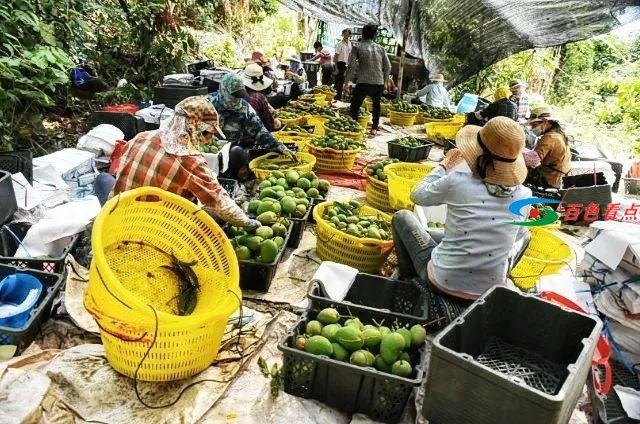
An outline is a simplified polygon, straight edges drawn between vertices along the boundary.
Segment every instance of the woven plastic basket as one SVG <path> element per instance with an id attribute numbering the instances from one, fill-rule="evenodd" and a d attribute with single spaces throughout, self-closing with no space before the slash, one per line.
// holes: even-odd
<path id="1" fill-rule="evenodd" d="M 138 379 L 146 381 L 168 381 L 186 378 L 207 368 L 216 357 L 228 318 L 239 306 L 240 293 L 238 263 L 232 246 L 222 230 L 208 213 L 187 199 L 154 187 L 143 187 L 122 193 L 107 202 L 94 223 L 92 237 L 94 256 L 90 271 L 90 279 L 84 295 L 85 306 L 99 325 L 108 361 L 114 369 L 132 378 L 139 365 Z M 176 315 L 181 283 L 177 274 L 169 268 L 173 262 L 172 255 L 185 262 L 197 261 L 192 269 L 200 282 L 196 294 L 197 303 L 191 315 L 182 316 Z"/>
<path id="2" fill-rule="evenodd" d="M 299 135 L 280 135 L 275 137 L 276 139 L 282 143 L 294 143 L 298 147 L 298 151 L 305 152 L 307 147 L 306 142 L 314 136 L 312 134 L 304 135 L 301 133 L 293 133 L 296 134 L 301 134 Z M 273 133 L 274 137 L 276 133 Z"/>
<path id="3" fill-rule="evenodd" d="M 315 127 L 314 135 L 325 135 L 324 124 L 328 119 L 328 118 L 322 116 L 316 115 L 309 115 L 306 120 L 307 124 Z"/>
<path id="4" fill-rule="evenodd" d="M 281 122 L 283 125 L 292 126 L 302 125 L 306 123 L 306 116 L 299 116 L 301 117 L 291 119 L 281 118 L 279 118 Z"/>
<path id="5" fill-rule="evenodd" d="M 389 197 L 388 184 L 373 177 L 365 173 L 367 179 L 366 190 L 366 200 L 368 204 L 375 208 L 385 212 L 392 212 L 395 210 L 391 207 Z"/>
<path id="6" fill-rule="evenodd" d="M 464 124 L 455 122 L 429 122 L 425 124 L 425 129 L 427 136 L 428 140 L 447 139 L 455 139 L 457 132 L 461 129 Z"/>
<path id="7" fill-rule="evenodd" d="M 538 227 L 529 227 L 531 238 L 530 242 L 522 257 L 512 270 L 510 274 L 511 279 L 517 287 L 524 291 L 529 291 L 535 288 L 537 282 L 541 276 L 557 273 L 563 266 L 568 265 L 573 255 L 572 249 L 557 236 L 550 231 L 546 229 Z"/>
<path id="8" fill-rule="evenodd" d="M 388 186 L 390 206 L 395 210 L 406 209 L 413 210 L 415 205 L 410 199 L 410 195 L 412 191 L 419 183 L 435 166 L 430 164 L 410 163 L 399 162 L 385 166 L 384 171 L 387 175 L 388 179 Z"/>
<path id="9" fill-rule="evenodd" d="M 363 130 L 356 132 L 345 132 L 336 130 L 329 127 L 327 127 L 326 123 L 327 122 L 323 123 L 324 133 L 326 135 L 331 135 L 333 134 L 338 135 L 355 140 L 360 141 L 362 140 L 364 135 L 362 131 Z"/>
<path id="10" fill-rule="evenodd" d="M 312 144 L 310 140 L 307 143 L 307 151 L 316 158 L 314 167 L 317 171 L 333 173 L 348 172 L 352 170 L 356 159 L 360 149 L 354 150 L 337 150 L 329 148 L 320 148 Z"/>
<path id="11" fill-rule="evenodd" d="M 312 91 L 316 94 L 322 94 L 325 96 L 325 100 L 328 101 L 332 101 L 334 98 L 336 94 L 335 92 L 327 91 L 325 91 L 319 88 L 320 87 L 315 87 Z"/>
<path id="12" fill-rule="evenodd" d="M 354 267 L 363 272 L 378 273 L 394 244 L 392 240 L 385 241 L 369 238 L 358 238 L 345 233 L 330 226 L 322 217 L 326 208 L 330 207 L 334 202 L 322 202 L 316 206 L 313 212 L 317 225 L 317 243 L 316 247 L 319 257 L 323 260 L 333 261 Z M 376 216 L 391 223 L 391 216 L 371 207 L 365 206 L 360 207 L 360 215 Z"/>
<path id="13" fill-rule="evenodd" d="M 393 110 L 389 110 L 389 117 L 391 125 L 405 126 L 409 126 L 414 125 L 416 119 L 418 115 L 417 111 L 416 113 L 410 113 L 398 112 Z"/>
<path id="14" fill-rule="evenodd" d="M 289 159 L 277 153 L 272 152 L 254 159 L 249 163 L 250 170 L 255 173 L 256 177 L 261 181 L 268 178 L 274 170 L 262 169 L 260 167 L 267 163 L 272 164 L 290 163 Z M 294 153 L 298 159 L 305 162 L 298 165 L 289 167 L 287 170 L 295 170 L 302 173 L 311 171 L 316 163 L 316 157 L 311 154 L 303 152 Z"/>

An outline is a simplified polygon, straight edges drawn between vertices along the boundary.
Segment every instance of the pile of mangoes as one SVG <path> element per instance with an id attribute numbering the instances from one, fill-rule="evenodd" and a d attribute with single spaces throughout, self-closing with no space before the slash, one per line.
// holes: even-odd
<path id="1" fill-rule="evenodd" d="M 320 116 L 328 118 L 336 117 L 336 113 L 330 108 L 325 107 L 312 103 L 308 104 L 304 103 L 297 103 L 294 109 L 301 111 L 302 114 Z"/>
<path id="2" fill-rule="evenodd" d="M 353 133 L 362 131 L 362 127 L 359 123 L 348 116 L 342 116 L 338 117 L 330 118 L 325 124 L 326 127 L 337 131 L 344 132 L 349 132 Z"/>
<path id="3" fill-rule="evenodd" d="M 205 144 L 198 146 L 198 150 L 203 153 L 209 153 L 214 154 L 219 152 L 220 148 L 219 144 L 217 140 L 211 140 Z"/>
<path id="4" fill-rule="evenodd" d="M 338 135 L 332 134 L 311 139 L 311 144 L 317 147 L 322 148 L 330 148 L 336 150 L 355 150 L 363 148 L 365 145 L 350 138 L 349 138 Z"/>
<path id="5" fill-rule="evenodd" d="M 310 205 L 309 199 L 324 199 L 330 187 L 330 183 L 326 180 L 320 179 L 312 172 L 300 173 L 294 170 L 290 170 L 285 174 L 279 171 L 274 171 L 270 177 L 260 183 L 258 187 L 258 198 L 250 201 L 248 205 L 248 213 L 258 215 L 270 211 L 279 216 L 301 218 L 305 215 Z"/>
<path id="6" fill-rule="evenodd" d="M 368 216 L 358 214 L 362 204 L 354 200 L 343 202 L 334 201 L 333 204 L 325 209 L 322 218 L 332 227 L 352 236 L 359 238 L 370 238 L 380 240 L 388 240 L 392 239 L 391 223 L 376 216 Z"/>
<path id="7" fill-rule="evenodd" d="M 290 161 L 282 161 L 282 159 L 278 159 L 278 161 L 274 162 L 267 160 L 265 160 L 257 165 L 257 169 L 266 170 L 286 170 L 290 168 L 306 164 L 309 162 L 301 159 L 297 162 Z"/>
<path id="8" fill-rule="evenodd" d="M 276 258 L 281 249 L 284 249 L 284 242 L 288 229 L 289 224 L 287 220 L 279 217 L 273 211 L 265 211 L 256 218 L 263 225 L 252 231 L 248 231 L 240 227 L 231 227 L 226 231 L 229 237 L 232 245 L 239 260 L 255 260 L 261 263 L 272 263 Z"/>
<path id="9" fill-rule="evenodd" d="M 275 117 L 281 119 L 296 119 L 302 116 L 305 116 L 303 112 L 297 109 L 291 108 L 284 108 L 276 110 L 276 112 Z"/>
<path id="10" fill-rule="evenodd" d="M 323 355 L 339 361 L 344 361 L 356 366 L 367 367 L 374 367 L 379 371 L 403 377 L 410 377 L 413 372 L 414 363 L 419 360 L 418 350 L 424 345 L 427 334 L 423 326 L 416 324 L 409 328 L 403 327 L 390 328 L 384 325 L 372 324 L 364 325 L 358 317 L 350 317 L 345 320 L 335 308 L 325 308 L 316 315 L 315 319 L 306 322 L 305 333 L 297 336 L 294 341 L 294 347 L 315 355 Z"/>
<path id="11" fill-rule="evenodd" d="M 445 120 L 448 119 L 452 119 L 454 115 L 449 109 L 445 108 L 436 107 L 429 105 L 421 105 L 420 110 L 424 117 L 428 118 L 437 119 L 441 119 Z"/>
<path id="12" fill-rule="evenodd" d="M 329 93 L 333 93 L 335 94 L 336 92 L 333 86 L 327 85 L 322 85 L 314 88 L 314 91 L 325 92 Z"/>
<path id="13" fill-rule="evenodd" d="M 313 129 L 310 129 L 308 130 L 300 126 L 296 125 L 292 126 L 285 126 L 283 129 L 283 131 L 293 132 L 304 133 L 302 134 L 309 133 L 313 133 Z"/>
<path id="14" fill-rule="evenodd" d="M 393 140 L 391 143 L 411 148 L 420 147 L 424 145 L 424 141 L 414 137 L 408 136 L 407 137 L 403 137 Z"/>
<path id="15" fill-rule="evenodd" d="M 371 112 L 365 108 L 364 107 L 360 107 L 359 111 L 359 115 L 360 117 L 365 116 L 370 116 Z M 350 107 L 340 108 L 340 114 L 344 116 L 349 116 L 350 114 Z"/>
<path id="16" fill-rule="evenodd" d="M 417 113 L 419 110 L 418 106 L 405 101 L 397 101 L 392 103 L 391 110 L 394 111 L 404 113 Z"/>
<path id="17" fill-rule="evenodd" d="M 540 220 L 545 217 L 549 212 L 553 212 L 553 208 L 552 210 L 549 206 L 539 203 L 536 203 L 531 206 L 534 208 L 538 211 L 538 216 L 534 217 L 529 216 L 528 221 L 536 221 Z"/>
<path id="18" fill-rule="evenodd" d="M 378 180 L 383 182 L 387 182 L 388 177 L 384 171 L 384 167 L 389 164 L 396 163 L 400 160 L 393 158 L 395 159 L 388 159 L 370 164 L 365 167 L 365 172 L 370 176 Z"/>

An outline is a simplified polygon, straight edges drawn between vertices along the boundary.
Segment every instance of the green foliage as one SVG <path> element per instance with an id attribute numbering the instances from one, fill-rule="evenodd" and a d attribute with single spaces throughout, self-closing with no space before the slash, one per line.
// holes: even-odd
<path id="1" fill-rule="evenodd" d="M 41 108 L 52 104 L 55 95 L 61 91 L 68 82 L 68 75 L 72 62 L 66 51 L 69 47 L 68 40 L 77 23 L 74 9 L 78 4 L 72 1 L 63 6 L 54 0 L 45 0 L 37 3 L 23 0 L 12 0 L 0 4 L 0 150 L 10 150 L 13 138 L 23 135 L 30 135 L 31 129 L 40 121 L 38 113 Z M 39 13 L 43 10 L 48 10 L 51 14 L 44 20 Z"/>
<path id="2" fill-rule="evenodd" d="M 574 86 L 576 80 L 579 76 L 591 71 L 594 65 L 595 55 L 593 44 L 590 40 L 586 40 L 568 44 L 563 47 L 563 52 L 561 53 L 560 66 L 558 73 L 555 79 L 553 97 L 554 101 L 561 103 L 565 100 L 570 101 L 570 92 Z"/>

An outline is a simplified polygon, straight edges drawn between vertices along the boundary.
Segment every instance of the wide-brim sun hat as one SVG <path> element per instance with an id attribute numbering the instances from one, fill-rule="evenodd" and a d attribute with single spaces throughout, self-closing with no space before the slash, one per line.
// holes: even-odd
<path id="1" fill-rule="evenodd" d="M 444 78 L 443 74 L 436 74 L 435 77 L 430 79 L 431 81 L 438 82 L 446 82 L 445 78 Z"/>
<path id="2" fill-rule="evenodd" d="M 525 123 L 530 124 L 545 121 L 552 121 L 560 123 L 559 117 L 555 116 L 554 111 L 550 107 L 546 106 L 542 106 L 532 110 L 530 119 Z"/>
<path id="3" fill-rule="evenodd" d="M 506 117 L 497 117 L 492 119 L 483 127 L 468 125 L 462 128 L 456 135 L 456 145 L 474 174 L 478 175 L 483 181 L 493 184 L 512 187 L 522 184 L 525 180 L 528 172 L 522 153 L 525 143 L 525 133 L 521 126 L 515 121 Z"/>
<path id="4" fill-rule="evenodd" d="M 252 63 L 247 65 L 241 74 L 242 79 L 245 86 L 252 89 L 256 91 L 262 91 L 266 89 L 272 85 L 273 80 L 265 76 L 262 67 L 256 63 Z"/>

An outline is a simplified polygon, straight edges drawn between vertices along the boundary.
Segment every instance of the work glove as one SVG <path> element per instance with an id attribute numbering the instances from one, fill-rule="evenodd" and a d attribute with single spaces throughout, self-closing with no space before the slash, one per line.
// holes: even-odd
<path id="1" fill-rule="evenodd" d="M 295 163 L 298 163 L 299 161 L 294 152 L 285 147 L 284 149 L 283 149 L 281 154 L 285 156 Z"/>
<path id="2" fill-rule="evenodd" d="M 258 228 L 262 225 L 258 220 L 254 219 L 250 219 L 249 222 L 243 227 L 248 231 L 252 231 Z"/>

